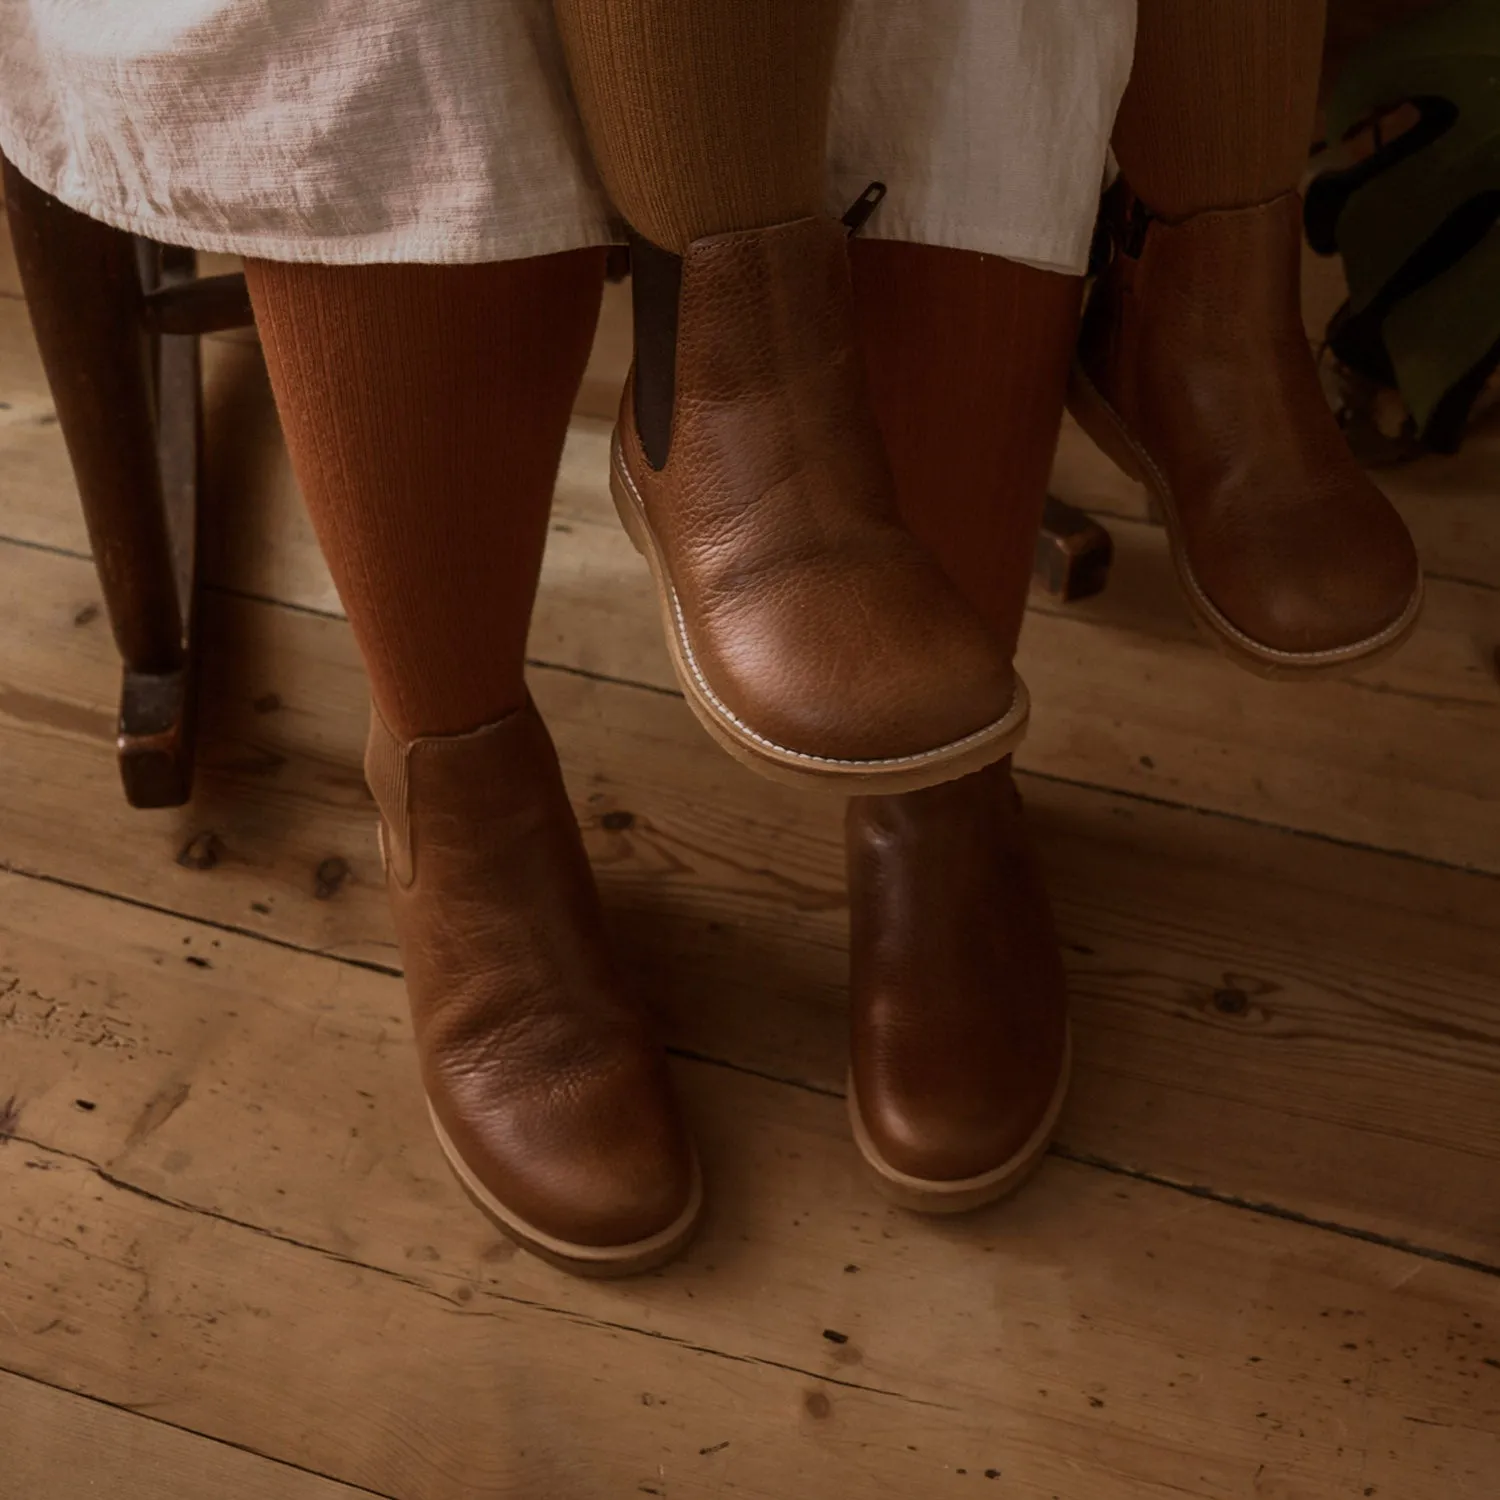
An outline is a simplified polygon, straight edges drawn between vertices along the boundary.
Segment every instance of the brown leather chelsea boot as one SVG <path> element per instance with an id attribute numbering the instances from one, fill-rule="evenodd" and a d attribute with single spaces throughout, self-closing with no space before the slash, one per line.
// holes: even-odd
<path id="1" fill-rule="evenodd" d="M 1414 546 L 1396 510 L 1355 462 L 1323 394 L 1299 313 L 1301 199 L 1289 192 L 1257 207 L 1200 213 L 1178 223 L 1156 218 L 1119 183 L 1107 210 L 1114 242 L 1111 263 L 1099 277 L 1087 309 L 1069 397 L 1070 408 L 1089 435 L 1127 473 L 1148 485 L 1165 518 L 1177 574 L 1196 618 L 1235 662 L 1265 676 L 1301 676 L 1360 668 L 1403 642 L 1417 623 L 1423 585 Z"/>
<path id="2" fill-rule="evenodd" d="M 851 923 L 851 1065 L 848 1100 L 855 1141 L 881 1192 L 903 1207 L 929 1213 L 961 1212 L 995 1201 L 1017 1188 L 1040 1162 L 1056 1128 L 1068 1082 L 1070 1054 L 1064 972 L 1046 894 L 1021 822 L 1020 802 L 1006 761 L 946 785 L 902 796 L 850 799 L 846 827 Z"/>
<path id="3" fill-rule="evenodd" d="M 549 735 L 531 704 L 474 733 L 399 741 L 373 712 L 365 772 L 381 813 L 381 844 L 413 1016 L 422 1080 L 438 1140 L 462 1186 L 505 1233 L 555 1266 L 583 1275 L 609 1276 L 649 1269 L 674 1255 L 692 1235 L 703 1203 L 699 1167 L 671 1085 L 664 1053 L 643 1006 L 624 988 L 609 952 L 599 900 Z"/>
<path id="4" fill-rule="evenodd" d="M 1022 736 L 1027 712 L 1026 692 L 984 624 L 899 523 L 890 473 L 870 406 L 855 338 L 845 230 L 834 220 L 809 219 L 697 240 L 681 258 L 637 241 L 633 251 L 638 357 L 625 393 L 613 451 L 612 488 L 625 527 L 653 569 L 674 664 L 691 708 L 719 743 L 751 768 L 777 779 L 840 791 L 895 792 L 962 775 L 1007 753 Z"/>

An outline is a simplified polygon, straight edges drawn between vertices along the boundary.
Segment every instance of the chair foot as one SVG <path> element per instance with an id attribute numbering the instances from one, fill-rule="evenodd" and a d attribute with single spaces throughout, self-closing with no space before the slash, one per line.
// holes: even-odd
<path id="1" fill-rule="evenodd" d="M 1046 500 L 1041 530 L 1037 540 L 1032 582 L 1048 595 L 1063 602 L 1079 600 L 1101 592 L 1106 585 L 1113 554 L 1113 542 L 1106 529 L 1084 512 L 1049 495 Z"/>
<path id="2" fill-rule="evenodd" d="M 199 526 L 203 451 L 200 351 L 196 335 L 160 334 L 151 337 L 156 386 L 156 453 L 162 505 L 180 609 L 180 661 L 174 669 L 156 672 L 124 669 L 117 757 L 128 803 L 139 808 L 175 807 L 188 801 L 192 791 L 197 705 L 196 678 Z M 194 254 L 170 247 L 146 247 L 159 253 L 160 278 L 145 284 L 168 289 L 192 285 Z"/>
<path id="3" fill-rule="evenodd" d="M 194 291 L 195 255 L 191 250 L 151 244 L 78 213 L 38 188 L 0 156 L 8 224 L 38 346 L 84 510 L 104 601 L 125 668 L 117 748 L 128 801 L 143 808 L 180 804 L 190 792 L 202 422 L 197 332 L 202 324 L 222 326 L 249 311 L 232 285 L 218 281 Z"/>
<path id="4" fill-rule="evenodd" d="M 137 809 L 180 806 L 188 801 L 192 791 L 195 712 L 193 675 L 189 667 L 158 674 L 129 671 L 125 672 L 120 709 L 117 748 L 121 776 L 128 803 Z"/>

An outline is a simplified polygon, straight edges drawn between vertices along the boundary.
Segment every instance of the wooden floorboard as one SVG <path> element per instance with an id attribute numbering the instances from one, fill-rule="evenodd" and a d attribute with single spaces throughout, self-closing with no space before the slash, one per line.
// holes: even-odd
<path id="1" fill-rule="evenodd" d="M 1053 488 L 1109 517 L 1120 557 L 1107 595 L 1077 608 L 1037 601 L 1022 654 L 1038 707 L 1021 777 L 1062 926 L 1074 1006 L 1077 1077 L 1053 1160 L 1014 1203 L 960 1222 L 928 1223 L 885 1208 L 861 1175 L 844 1118 L 846 920 L 838 808 L 749 777 L 707 742 L 675 691 L 645 573 L 614 522 L 602 482 L 609 420 L 628 349 L 628 289 L 612 287 L 563 464 L 532 644 L 534 693 L 552 725 L 621 951 L 662 1019 L 712 1186 L 704 1233 L 679 1265 L 634 1283 L 576 1283 L 499 1241 L 449 1179 L 424 1116 L 360 763 L 366 708 L 362 671 L 296 493 L 253 334 L 208 340 L 210 527 L 200 783 L 189 808 L 145 815 L 124 807 L 111 754 L 118 672 L 57 428 L 0 233 L 0 1406 L 0 1500 L 400 1497 L 1002 1497 L 1079 1500 L 1492 1500 L 1500 1445 L 1500 836 L 1494 745 L 1500 741 L 1500 536 L 1494 494 L 1500 423 L 1460 454 L 1382 476 L 1416 535 L 1433 584 L 1420 633 L 1392 663 L 1344 684 L 1293 690 L 1246 680 L 1201 642 L 1173 594 L 1161 534 L 1144 523 L 1140 493 L 1066 427 Z"/>
<path id="2" fill-rule="evenodd" d="M 1500 1264 L 1500 1114 L 1494 1106 L 1500 1069 L 1500 881 L 1032 777 L 1027 792 L 1061 919 L 1077 1008 L 1079 1080 L 1062 1135 L 1066 1147 L 1148 1173 Z M 122 805 L 110 753 L 113 652 L 101 619 L 74 624 L 95 594 L 87 563 L 0 545 L 0 636 L 17 642 L 0 695 L 9 762 L 0 786 L 0 857 L 21 868 L 363 963 L 397 965 L 360 764 L 366 709 L 362 675 L 344 622 L 240 600 L 211 599 L 205 622 L 219 671 L 206 685 L 199 795 L 188 810 L 144 816 Z M 838 806 L 766 784 L 733 765 L 708 742 L 675 697 L 540 669 L 533 688 L 557 735 L 589 846 L 628 957 L 664 1014 L 675 1045 L 747 1069 L 837 1093 L 844 1077 L 844 906 Z"/>
<path id="3" fill-rule="evenodd" d="M 1370 1484 L 1407 1500 L 1481 1494 L 1500 1447 L 1500 1278 L 1058 1160 L 1008 1208 L 937 1226 L 882 1207 L 859 1174 L 838 1100 L 698 1062 L 677 1065 L 714 1191 L 704 1234 L 679 1267 L 629 1284 L 577 1283 L 499 1242 L 452 1183 L 424 1124 L 398 980 L 13 875 L 2 878 L 6 1059 L 22 1089 L 1 1160 L 0 1365 L 388 1494 L 622 1496 L 656 1480 L 665 1495 L 953 1495 L 994 1467 L 1017 1495 L 1075 1494 L 1081 1464 L 1095 1496 L 1241 1496 L 1258 1471 L 1263 1493 L 1324 1499 Z"/>
<path id="4" fill-rule="evenodd" d="M 349 1486 L 119 1408 L 0 1370 L 0 1500 L 79 1500 L 88 1495 L 116 1500 L 356 1500 L 379 1492 Z"/>

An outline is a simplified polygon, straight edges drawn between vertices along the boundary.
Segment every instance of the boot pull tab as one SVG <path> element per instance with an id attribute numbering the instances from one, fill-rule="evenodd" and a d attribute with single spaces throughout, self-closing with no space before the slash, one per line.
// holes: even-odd
<path id="1" fill-rule="evenodd" d="M 873 180 L 843 215 L 841 221 L 851 239 L 859 233 L 886 195 L 887 189 L 884 183 Z"/>

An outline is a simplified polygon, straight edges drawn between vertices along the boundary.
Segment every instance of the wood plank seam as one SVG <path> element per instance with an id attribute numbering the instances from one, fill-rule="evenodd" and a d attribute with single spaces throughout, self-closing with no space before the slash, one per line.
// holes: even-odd
<path id="1" fill-rule="evenodd" d="M 370 1496 L 374 1500 L 400 1500 L 398 1497 L 265 1452 L 243 1443 L 177 1423 L 125 1404 L 114 1402 L 95 1394 L 56 1384 L 32 1374 L 0 1363 L 0 1371 L 14 1379 L 122 1414 L 135 1420 L 145 1422 L 244 1454 L 266 1463 L 338 1485 L 347 1490 Z"/>
<path id="2" fill-rule="evenodd" d="M 285 600 L 228 585 L 204 582 L 199 585 L 203 594 L 238 600 L 313 618 L 344 622 L 347 618 L 343 613 L 299 602 Z M 603 673 L 564 662 L 529 656 L 524 661 L 528 668 L 561 672 L 587 680 L 602 682 L 677 699 L 683 698 L 680 690 L 655 683 Z M 88 553 L 0 533 L 0 544 L 81 562 L 91 562 L 93 557 Z"/>
<path id="3" fill-rule="evenodd" d="M 93 558 L 89 552 L 67 548 L 56 544 L 37 541 L 32 539 L 4 534 L 0 534 L 0 543 L 25 550 L 92 564 Z"/>
<path id="4" fill-rule="evenodd" d="M 121 904 L 136 909 L 259 942 L 286 951 L 341 964 L 390 978 L 402 979 L 403 971 L 398 967 L 352 956 L 331 953 L 241 925 L 219 921 L 209 917 L 189 916 L 180 911 L 139 897 L 91 886 L 86 883 L 28 868 L 0 859 L 0 872 Z"/>
<path id="5" fill-rule="evenodd" d="M 7 1140 L 84 1167 L 108 1186 L 170 1210 L 202 1217 L 326 1260 L 397 1282 L 469 1315 L 476 1311 L 471 1305 L 447 1295 L 423 1280 L 382 1265 L 345 1254 L 212 1209 L 162 1195 L 120 1178 L 87 1156 L 16 1133 Z M 659 1330 L 585 1313 L 574 1308 L 498 1291 L 490 1286 L 480 1286 L 477 1294 L 496 1302 L 566 1319 L 586 1327 L 667 1343 L 688 1352 L 756 1367 L 774 1369 L 859 1393 L 893 1399 L 919 1408 L 955 1412 L 959 1407 L 891 1389 L 805 1368 L 789 1362 L 713 1348 Z"/>
<path id="6" fill-rule="evenodd" d="M 1230 822 L 1376 856 L 1393 858 L 1469 876 L 1500 882 L 1500 872 L 1350 838 L 1253 817 L 1247 814 L 1159 797 L 1134 789 L 1098 783 L 1018 766 L 1013 769 L 1017 777 L 1111 795 L 1152 806 Z"/>
<path id="7" fill-rule="evenodd" d="M 1196 1199 L 1319 1230 L 1491 1277 L 1500 1278 L 1500 1264 L 1494 1264 L 1374 1231 L 1327 1220 L 1272 1203 L 1255 1201 L 1203 1185 L 1176 1181 L 1158 1174 L 1113 1162 L 1096 1154 L 1074 1150 L 1063 1143 L 1054 1143 L 1048 1154 L 1076 1165 L 1174 1191 Z"/>

